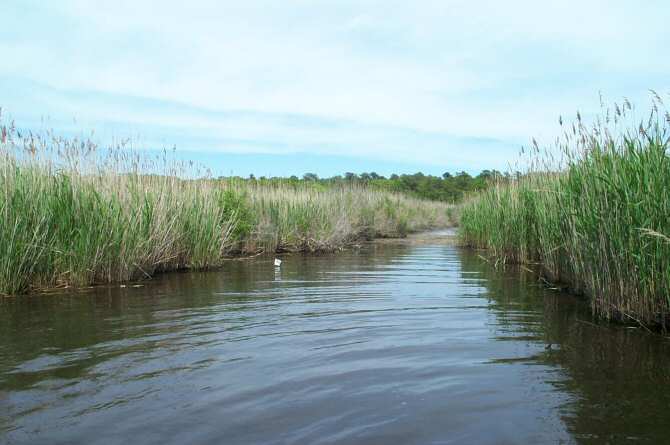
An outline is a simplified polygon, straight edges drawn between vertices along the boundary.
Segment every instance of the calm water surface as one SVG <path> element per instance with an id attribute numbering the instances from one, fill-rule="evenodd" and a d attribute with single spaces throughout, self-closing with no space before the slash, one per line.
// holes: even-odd
<path id="1" fill-rule="evenodd" d="M 139 287 L 95 288 L 71 294 L 3 299 L 0 304 L 0 443 L 60 444 L 72 443 L 243 444 L 405 444 L 608 443 L 667 443 L 670 439 L 670 342 L 639 330 L 594 325 L 582 303 L 569 296 L 543 289 L 535 279 L 517 270 L 497 271 L 474 254 L 451 246 L 429 245 L 375 245 L 333 256 L 286 256 L 280 271 L 275 272 L 271 259 L 232 262 L 221 272 L 167 274 Z"/>

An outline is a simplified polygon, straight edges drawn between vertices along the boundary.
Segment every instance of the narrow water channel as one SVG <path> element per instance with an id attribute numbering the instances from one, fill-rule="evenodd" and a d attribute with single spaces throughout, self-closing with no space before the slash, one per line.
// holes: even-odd
<path id="1" fill-rule="evenodd" d="M 0 303 L 0 443 L 61 444 L 153 443 L 160 444 L 375 444 L 638 443 L 662 443 L 670 439 L 670 342 L 641 330 L 594 324 L 584 304 L 573 297 L 541 288 L 536 279 L 518 270 L 495 270 L 475 254 L 453 246 L 425 243 L 418 245 L 373 245 L 331 256 L 286 256 L 280 270 L 274 270 L 272 259 L 232 262 L 222 271 L 165 274 L 139 287 L 102 287 L 73 293 L 2 299 Z"/>

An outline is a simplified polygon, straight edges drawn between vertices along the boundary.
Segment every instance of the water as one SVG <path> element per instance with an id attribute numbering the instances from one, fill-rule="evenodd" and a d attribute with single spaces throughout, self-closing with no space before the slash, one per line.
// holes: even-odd
<path id="1" fill-rule="evenodd" d="M 58 444 L 63 443 L 270 444 L 451 444 L 665 442 L 670 432 L 670 341 L 637 329 L 594 325 L 584 305 L 572 297 L 541 288 L 533 277 L 518 270 L 496 271 L 475 254 L 447 245 L 425 243 L 418 245 L 375 245 L 333 256 L 286 256 L 279 272 L 272 265 L 272 258 L 233 262 L 223 271 L 165 274 L 139 287 L 105 287 L 64 294 L 4 299 L 0 306 L 0 443 Z"/>

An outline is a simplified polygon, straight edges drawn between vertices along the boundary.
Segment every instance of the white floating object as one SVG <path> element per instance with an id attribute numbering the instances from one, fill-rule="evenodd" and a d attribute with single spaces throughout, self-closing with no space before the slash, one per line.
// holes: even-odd
<path id="1" fill-rule="evenodd" d="M 280 259 L 276 258 L 274 260 L 274 266 L 276 267 L 280 267 L 282 262 Z"/>

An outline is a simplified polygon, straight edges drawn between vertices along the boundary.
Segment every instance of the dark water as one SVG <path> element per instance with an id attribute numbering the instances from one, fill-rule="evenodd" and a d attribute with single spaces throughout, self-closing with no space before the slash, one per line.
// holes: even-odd
<path id="1" fill-rule="evenodd" d="M 235 444 L 309 444 L 352 443 L 375 444 L 667 443 L 670 439 L 670 342 L 639 330 L 593 325 L 583 305 L 573 298 L 541 288 L 534 278 L 517 270 L 496 271 L 474 254 L 444 245 L 399 246 L 379 245 L 335 256 L 286 258 L 280 272 L 276 273 L 270 259 L 232 263 L 222 272 L 167 274 L 141 287 L 101 288 L 71 294 L 4 299 L 0 306 L 0 442 L 40 444 L 80 443 Z"/>

